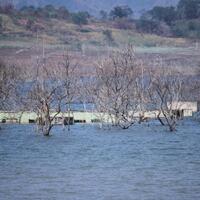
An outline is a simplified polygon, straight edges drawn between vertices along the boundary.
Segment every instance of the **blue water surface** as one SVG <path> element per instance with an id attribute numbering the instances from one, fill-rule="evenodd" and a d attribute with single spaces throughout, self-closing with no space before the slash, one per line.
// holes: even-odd
<path id="1" fill-rule="evenodd" d="M 51 137 L 46 137 L 35 133 L 35 127 L 32 125 L 4 125 L 0 131 L 0 200 L 33 200 L 37 199 L 60 200 L 167 200 L 200 200 L 200 125 L 195 122 L 185 121 L 176 133 L 169 133 L 159 125 L 155 124 L 151 125 L 137 125 L 128 130 L 123 131 L 115 129 L 109 130 L 102 130 L 98 129 L 97 125 L 77 125 L 73 126 L 71 132 L 63 131 L 62 127 L 58 126 L 54 128 Z"/>

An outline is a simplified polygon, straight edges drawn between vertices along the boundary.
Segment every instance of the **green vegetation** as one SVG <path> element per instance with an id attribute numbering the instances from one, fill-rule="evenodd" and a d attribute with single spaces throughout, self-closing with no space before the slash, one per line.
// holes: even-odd
<path id="1" fill-rule="evenodd" d="M 171 20 L 178 16 L 177 9 L 172 7 L 162 8 L 154 8 L 145 15 L 138 20 L 133 20 L 131 16 L 133 12 L 128 6 L 118 6 L 114 8 L 108 14 L 105 10 L 100 12 L 102 18 L 98 19 L 93 17 L 87 12 L 81 12 L 73 13 L 69 12 L 67 8 L 63 7 L 56 8 L 50 5 L 46 6 L 37 8 L 32 6 L 24 7 L 19 10 L 14 9 L 12 6 L 5 8 L 0 7 L 0 48 L 27 48 L 31 49 L 40 48 L 44 39 L 45 43 L 45 48 L 50 49 L 62 49 L 64 47 L 70 50 L 89 52 L 105 51 L 109 48 L 115 48 L 122 47 L 126 44 L 131 43 L 140 51 L 149 52 L 153 51 L 157 52 L 154 48 L 162 48 L 170 50 L 170 48 L 181 49 L 178 47 L 188 47 L 189 43 L 187 39 L 181 39 L 177 37 L 199 38 L 200 22 L 196 19 L 191 19 L 184 22 L 183 19 Z"/>
<path id="2" fill-rule="evenodd" d="M 192 19 L 196 19 L 200 17 L 200 0 L 180 0 L 179 4 L 178 5 L 177 10 L 178 18 L 181 19 L 191 20 Z"/>
<path id="3" fill-rule="evenodd" d="M 112 19 L 121 18 L 126 18 L 130 17 L 133 13 L 132 9 L 130 7 L 126 6 L 117 6 L 112 9 L 114 10 L 111 10 L 110 15 L 110 16 Z"/>
<path id="4" fill-rule="evenodd" d="M 132 19 L 133 11 L 128 5 L 122 6 L 117 6 L 112 9 L 108 12 L 101 10 L 99 14 L 100 16 L 100 20 L 90 16 L 90 13 L 81 11 L 82 12 L 73 13 L 63 6 L 59 7 L 55 7 L 51 5 L 47 5 L 43 7 L 26 6 L 21 8 L 20 10 L 15 9 L 12 5 L 8 3 L 3 6 L 0 6 L 0 13 L 9 17 L 13 22 L 13 24 L 19 26 L 24 25 L 25 29 L 33 32 L 44 31 L 46 32 L 45 28 L 46 28 L 47 23 L 51 23 L 52 19 L 63 20 L 67 23 L 72 23 L 81 26 L 91 24 L 92 21 L 98 21 L 102 23 L 107 23 L 108 27 L 112 28 L 130 30 L 135 30 L 142 33 L 156 34 L 158 35 L 170 37 L 183 37 L 195 39 L 200 37 L 200 0 L 180 0 L 176 7 L 171 6 L 169 7 L 165 7 L 157 6 L 150 10 L 144 13 L 139 20 Z M 4 20 L 1 16 L 0 21 L 0 31 L 7 30 Z"/>
<path id="5" fill-rule="evenodd" d="M 84 25 L 88 24 L 88 20 L 90 16 L 88 12 L 77 12 L 79 13 L 74 13 L 72 16 L 72 22 L 76 24 L 82 26 L 80 25 Z"/>
<path id="6" fill-rule="evenodd" d="M 166 23 L 167 25 L 171 25 L 174 20 L 176 20 L 177 15 L 176 11 L 174 7 L 157 7 L 159 6 L 155 7 L 151 10 L 150 9 L 149 13 L 151 16 L 153 20 L 162 21 Z"/>
<path id="7" fill-rule="evenodd" d="M 197 20 L 186 20 L 188 21 L 182 20 L 176 21 L 173 27 L 172 28 L 173 33 L 177 36 L 180 37 L 196 38 L 200 38 L 200 24 L 199 19 L 195 19 Z"/>
<path id="8" fill-rule="evenodd" d="M 148 33 L 153 33 L 161 35 L 169 35 L 179 37 L 196 38 L 200 38 L 200 0 L 180 0 L 177 7 L 161 7 L 157 6 L 155 7 L 151 10 L 145 13 L 136 24 L 138 30 Z"/>
<path id="9" fill-rule="evenodd" d="M 48 5 L 44 7 L 35 8 L 34 6 L 30 6 L 26 7 L 26 6 L 20 9 L 18 14 L 21 14 L 19 15 L 28 17 L 32 16 L 33 18 L 37 18 L 37 17 L 49 19 L 50 18 L 67 19 L 71 18 L 70 17 L 70 14 L 68 10 L 64 7 L 55 8 L 55 7 L 51 5 Z"/>
<path id="10" fill-rule="evenodd" d="M 107 20 L 108 16 L 108 13 L 106 11 L 102 10 L 99 12 L 101 19 L 102 20 Z"/>

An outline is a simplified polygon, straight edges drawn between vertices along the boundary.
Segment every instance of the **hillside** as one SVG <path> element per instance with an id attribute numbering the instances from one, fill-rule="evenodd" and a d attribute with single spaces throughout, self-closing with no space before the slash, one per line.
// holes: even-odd
<path id="1" fill-rule="evenodd" d="M 67 7 L 69 10 L 74 11 L 84 10 L 88 11 L 93 14 L 96 15 L 98 14 L 100 10 L 105 10 L 109 11 L 112 8 L 117 5 L 127 5 L 131 7 L 134 11 L 137 16 L 142 10 L 148 10 L 157 5 L 166 6 L 172 5 L 176 5 L 178 1 L 179 0 L 131 0 L 133 1 L 125 0 L 103 0 L 99 1 L 95 0 L 14 0 L 14 4 L 18 7 L 21 7 L 26 5 L 43 6 L 49 4 L 51 4 L 55 6 L 59 6 L 63 5 Z"/>
<path id="2" fill-rule="evenodd" d="M 105 55 L 108 51 L 120 48 L 130 43 L 134 45 L 137 53 L 144 57 L 144 63 L 148 57 L 148 65 L 150 60 L 154 60 L 160 54 L 165 60 L 180 61 L 180 64 L 186 65 L 185 70 L 190 73 L 192 72 L 191 67 L 196 67 L 199 57 L 198 58 L 199 51 L 194 51 L 195 43 L 191 43 L 191 41 L 187 39 L 181 38 L 165 37 L 152 34 L 139 33 L 134 27 L 128 30 L 118 29 L 115 24 L 116 23 L 110 21 L 104 22 L 92 20 L 86 25 L 76 25 L 68 20 L 54 19 L 36 18 L 30 29 L 28 18 L 19 17 L 21 18 L 14 18 L 8 15 L 0 14 L 0 18 L 2 19 L 3 29 L 0 33 L 0 59 L 2 59 L 12 63 L 21 62 L 25 63 L 27 65 L 31 64 L 38 55 L 42 55 L 42 50 L 44 46 L 46 56 L 59 55 L 64 49 L 70 51 L 83 68 L 83 72 L 92 70 L 97 58 L 102 55 Z M 191 58 L 194 61 L 191 66 Z M 38 26 L 40 31 L 37 31 Z"/>
<path id="3" fill-rule="evenodd" d="M 121 17 L 115 18 L 99 19 L 91 16 L 85 12 L 70 12 L 65 8 L 56 8 L 52 6 L 47 6 L 43 7 L 26 7 L 20 10 L 14 9 L 6 9 L 2 6 L 0 17 L 0 58 L 12 63 L 23 62 L 27 65 L 32 64 L 37 57 L 43 55 L 50 57 L 60 55 L 65 50 L 69 50 L 77 62 L 81 63 L 84 72 L 88 71 L 92 72 L 97 59 L 111 51 L 122 48 L 128 44 L 134 45 L 136 53 L 143 58 L 143 62 L 150 66 L 158 57 L 169 62 L 177 62 L 187 73 L 193 73 L 192 68 L 196 70 L 200 63 L 199 52 L 199 41 L 197 35 L 200 33 L 197 25 L 199 25 L 198 18 L 192 19 L 186 19 L 187 23 L 178 19 L 171 24 L 164 20 L 169 18 L 161 18 L 149 20 L 125 18 Z M 165 11 L 168 17 L 168 8 L 160 8 Z M 77 5 L 81 5 L 82 1 L 76 1 Z M 185 27 L 188 23 L 188 31 L 187 32 Z M 174 33 L 175 27 L 177 30 L 175 35 Z M 185 34 L 180 35 L 181 31 Z M 181 22 L 184 22 L 183 27 Z M 92 4 L 86 4 L 92 6 Z"/>
<path id="4" fill-rule="evenodd" d="M 188 46 L 188 39 L 167 37 L 150 34 L 142 33 L 138 32 L 133 23 L 131 29 L 124 29 L 118 28 L 118 22 L 109 21 L 105 21 L 105 22 L 92 19 L 85 25 L 77 25 L 69 20 L 52 18 L 48 19 L 39 17 L 35 18 L 34 17 L 34 21 L 30 20 L 28 16 L 21 16 L 17 17 L 4 14 L 0 14 L 0 18 L 2 19 L 2 29 L 0 32 L 0 48 L 10 47 L 22 48 L 24 44 L 26 48 L 33 45 L 37 37 L 39 41 L 41 38 L 46 38 L 46 44 L 53 46 L 66 46 L 72 50 L 77 50 L 79 51 L 84 48 L 89 48 L 104 49 L 105 46 L 109 46 L 111 48 L 117 48 L 126 44 L 131 43 L 138 47 L 142 48 L 157 47 L 181 47 Z"/>

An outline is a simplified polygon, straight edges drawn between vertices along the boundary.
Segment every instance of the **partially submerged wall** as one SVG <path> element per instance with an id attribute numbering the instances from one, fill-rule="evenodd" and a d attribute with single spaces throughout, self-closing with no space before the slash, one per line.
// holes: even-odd
<path id="1" fill-rule="evenodd" d="M 25 124 L 32 123 L 36 122 L 37 118 L 37 114 L 33 112 L 2 112 L 4 111 L 0 112 L 0 122 L 11 123 L 20 123 Z M 70 117 L 74 117 L 73 118 L 75 122 L 90 123 L 100 122 L 111 123 L 111 118 L 108 114 L 104 113 L 94 112 L 89 112 L 71 111 L 70 113 Z M 181 102 L 177 104 L 175 102 L 173 106 L 174 106 L 175 111 L 177 109 L 183 111 L 183 116 L 185 117 L 189 117 L 193 115 L 193 113 L 197 113 L 197 102 Z M 158 115 L 158 111 L 154 110 L 156 111 L 147 111 L 144 113 L 144 117 L 148 118 L 153 119 Z M 61 118 L 60 119 L 69 117 L 68 113 L 64 112 L 66 113 L 61 113 L 57 115 L 57 118 Z M 135 118 L 139 118 L 140 114 L 140 112 L 138 112 L 134 114 Z M 52 112 L 52 117 L 55 113 Z"/>

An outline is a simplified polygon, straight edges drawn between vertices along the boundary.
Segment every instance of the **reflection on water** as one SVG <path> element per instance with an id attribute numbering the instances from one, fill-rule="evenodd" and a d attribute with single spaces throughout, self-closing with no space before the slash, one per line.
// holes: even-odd
<path id="1" fill-rule="evenodd" d="M 77 125 L 73 127 L 71 133 L 63 132 L 62 127 L 56 127 L 53 132 L 53 136 L 48 138 L 35 134 L 33 126 L 20 126 L 14 125 L 5 127 L 0 133 L 0 199 L 4 200 L 11 199 L 19 200 L 28 199 L 53 199 L 82 200 L 151 200 L 161 199 L 166 200 L 200 199 L 200 129 L 198 125 L 192 122 L 186 122 L 178 133 L 174 134 L 166 132 L 160 133 L 158 128 L 145 126 L 142 128 L 138 125 L 130 130 L 121 132 L 116 130 L 108 131 L 101 131 L 94 126 L 86 125 Z"/>

